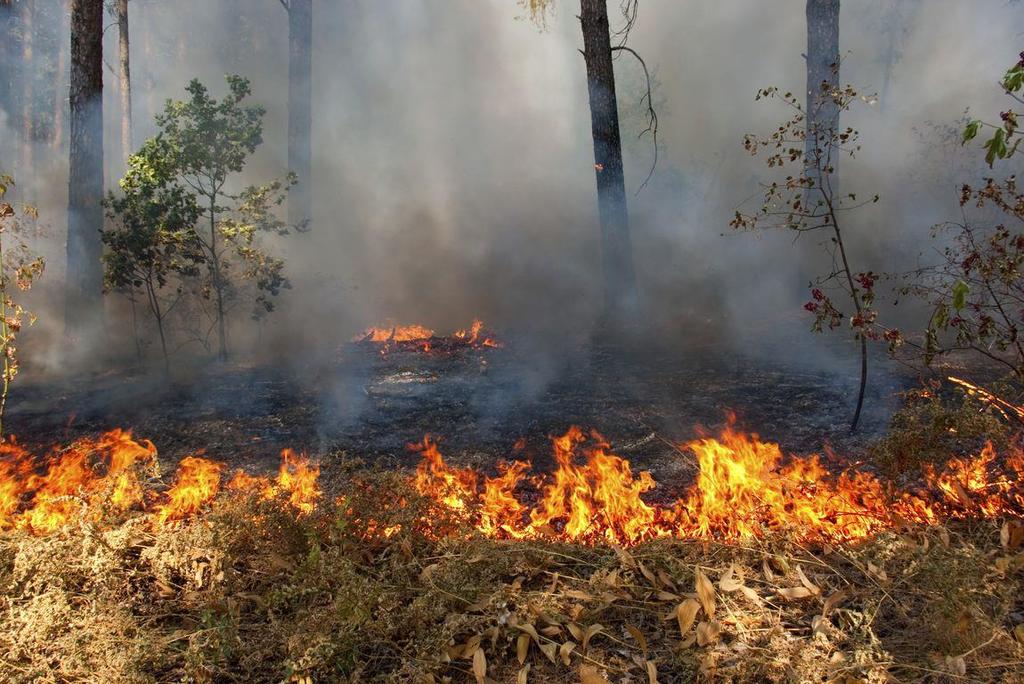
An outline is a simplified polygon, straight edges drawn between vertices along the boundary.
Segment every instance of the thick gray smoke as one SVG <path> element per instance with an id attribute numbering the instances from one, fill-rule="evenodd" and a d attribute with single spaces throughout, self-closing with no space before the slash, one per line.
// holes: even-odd
<path id="1" fill-rule="evenodd" d="M 314 224 L 312 232 L 276 241 L 294 285 L 258 334 L 240 314 L 234 337 L 274 354 L 313 349 L 332 350 L 362 327 L 386 318 L 421 323 L 445 332 L 480 317 L 496 328 L 554 341 L 585 336 L 601 304 L 600 252 L 586 88 L 575 2 L 560 0 L 543 31 L 526 19 L 514 0 L 322 0 L 316 4 L 314 68 Z M 628 39 L 651 68 L 660 123 L 658 168 L 647 188 L 634 197 L 651 161 L 651 137 L 636 139 L 643 127 L 643 73 L 630 55 L 620 54 L 617 72 L 637 270 L 654 327 L 668 326 L 681 348 L 697 339 L 734 340 L 738 331 L 763 331 L 799 317 L 806 294 L 798 256 L 814 250 L 794 249 L 792 234 L 729 235 L 728 220 L 766 174 L 762 162 L 748 158 L 740 143 L 744 133 L 769 131 L 788 114 L 780 104 L 753 101 L 756 90 L 769 84 L 796 91 L 804 89 L 804 2 L 641 0 L 639 18 Z M 1024 9 L 1001 0 L 848 0 L 842 10 L 843 81 L 888 96 L 879 105 L 861 107 L 845 120 L 863 132 L 864 151 L 841 168 L 844 188 L 883 199 L 856 218 L 850 236 L 858 271 L 905 269 L 928 244 L 931 224 L 956 216 L 954 163 L 974 175 L 979 170 L 927 124 L 951 125 L 967 106 L 991 117 L 1003 102 L 994 81 L 1017 54 Z M 219 95 L 227 72 L 251 78 L 256 100 L 267 108 L 264 146 L 247 171 L 255 181 L 285 172 L 287 19 L 276 0 L 178 0 L 173 3 L 134 0 L 131 4 L 136 143 L 154 133 L 153 114 L 167 98 L 181 97 L 186 80 L 197 76 Z M 63 166 L 47 170 L 40 203 L 56 243 L 63 237 Z M 107 100 L 109 179 L 120 174 L 116 77 L 109 71 Z M 51 286 L 60 284 L 60 248 L 51 254 Z M 115 64 L 116 30 L 108 34 L 109 64 Z M 59 365 L 59 345 L 49 355 Z"/>

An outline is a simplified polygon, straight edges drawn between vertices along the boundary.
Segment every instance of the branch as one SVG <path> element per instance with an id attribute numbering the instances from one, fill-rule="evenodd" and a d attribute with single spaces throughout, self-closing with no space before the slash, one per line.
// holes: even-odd
<path id="1" fill-rule="evenodd" d="M 290 12 L 290 8 L 289 1 L 287 0 L 279 0 L 281 4 L 287 12 Z"/>
<path id="2" fill-rule="evenodd" d="M 658 121 L 657 114 L 653 106 L 651 80 L 648 68 L 642 57 L 634 50 L 628 46 L 620 45 L 611 47 L 611 51 L 623 50 L 633 55 L 639 62 L 643 68 L 646 80 L 647 92 L 641 99 L 641 103 L 645 97 L 648 103 L 648 127 L 639 133 L 638 138 L 643 136 L 646 132 L 651 132 L 654 152 L 652 164 L 647 176 L 637 189 L 636 196 L 642 191 L 652 177 L 658 161 L 658 147 L 657 143 Z"/>

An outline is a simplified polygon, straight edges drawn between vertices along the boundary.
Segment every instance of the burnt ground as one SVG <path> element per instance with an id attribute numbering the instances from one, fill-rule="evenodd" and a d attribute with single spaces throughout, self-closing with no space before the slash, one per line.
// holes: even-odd
<path id="1" fill-rule="evenodd" d="M 728 411 L 736 411 L 740 426 L 779 443 L 787 453 L 818 452 L 826 443 L 851 460 L 884 431 L 906 381 L 876 359 L 861 428 L 855 436 L 848 433 L 856 375 L 854 359 L 818 369 L 708 347 L 687 352 L 646 350 L 626 362 L 610 352 L 583 348 L 548 355 L 522 351 L 512 342 L 502 349 L 464 349 L 452 354 L 395 353 L 384 357 L 368 346 L 349 345 L 333 361 L 281 366 L 210 365 L 194 374 L 187 383 L 169 383 L 157 375 L 123 373 L 19 386 L 12 398 L 8 424 L 21 441 L 36 450 L 115 427 L 130 427 L 137 437 L 152 439 L 166 464 L 196 452 L 252 470 L 275 468 L 281 448 L 290 447 L 320 458 L 329 473 L 333 463 L 354 458 L 385 467 L 411 466 L 418 458 L 405 447 L 429 432 L 441 439 L 443 453 L 451 460 L 487 469 L 511 454 L 514 441 L 526 438 L 526 453 L 542 468 L 549 452 L 548 436 L 563 433 L 572 423 L 599 430 L 619 453 L 663 482 L 680 481 L 693 471 L 693 460 L 675 445 L 698 436 L 701 425 L 713 431 L 725 424 Z"/>

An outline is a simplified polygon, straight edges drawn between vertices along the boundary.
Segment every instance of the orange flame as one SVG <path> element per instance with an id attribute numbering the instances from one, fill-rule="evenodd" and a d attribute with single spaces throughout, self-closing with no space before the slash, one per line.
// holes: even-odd
<path id="1" fill-rule="evenodd" d="M 356 343 L 373 343 L 378 345 L 382 354 L 386 353 L 394 347 L 401 350 L 426 352 L 437 351 L 450 351 L 461 348 L 501 347 L 502 343 L 492 336 L 487 335 L 484 323 L 479 319 L 475 319 L 469 328 L 458 330 L 446 337 L 438 337 L 433 330 L 419 325 L 396 325 L 372 326 L 350 340 Z"/>
<path id="2" fill-rule="evenodd" d="M 695 484 L 676 503 L 664 504 L 645 501 L 643 496 L 658 487 L 649 472 L 634 473 L 628 461 L 610 452 L 607 442 L 594 432 L 589 440 L 577 426 L 552 441 L 556 470 L 546 478 L 528 479 L 529 464 L 519 460 L 503 466 L 497 477 L 482 480 L 473 469 L 448 467 L 433 441 L 426 439 L 418 449 L 424 454 L 416 478 L 417 490 L 456 511 L 468 515 L 481 535 L 503 538 L 550 538 L 580 542 L 606 541 L 628 545 L 654 537 L 743 540 L 781 532 L 806 541 L 859 539 L 910 523 L 932 524 L 944 518 L 968 516 L 1021 516 L 1024 511 L 1024 454 L 1011 455 L 1000 468 L 991 445 L 974 459 L 953 459 L 942 470 L 925 473 L 931 493 L 918 495 L 898 491 L 869 473 L 847 472 L 832 477 L 817 456 L 785 460 L 778 445 L 738 432 L 729 426 L 716 438 L 696 439 L 685 446 L 695 455 L 699 470 Z M 534 488 L 538 503 L 530 507 L 524 503 L 531 494 L 519 492 L 528 485 Z"/>

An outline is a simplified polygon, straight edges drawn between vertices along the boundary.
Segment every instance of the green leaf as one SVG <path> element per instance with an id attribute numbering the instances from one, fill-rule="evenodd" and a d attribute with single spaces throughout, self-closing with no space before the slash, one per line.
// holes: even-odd
<path id="1" fill-rule="evenodd" d="M 961 311 L 966 305 L 966 298 L 969 291 L 969 286 L 965 282 L 961 280 L 954 285 L 952 292 L 952 302 L 953 306 L 957 312 Z"/>
<path id="2" fill-rule="evenodd" d="M 976 137 L 982 124 L 980 120 L 975 119 L 970 121 L 965 127 L 963 134 L 962 143 L 965 144 Z"/>

